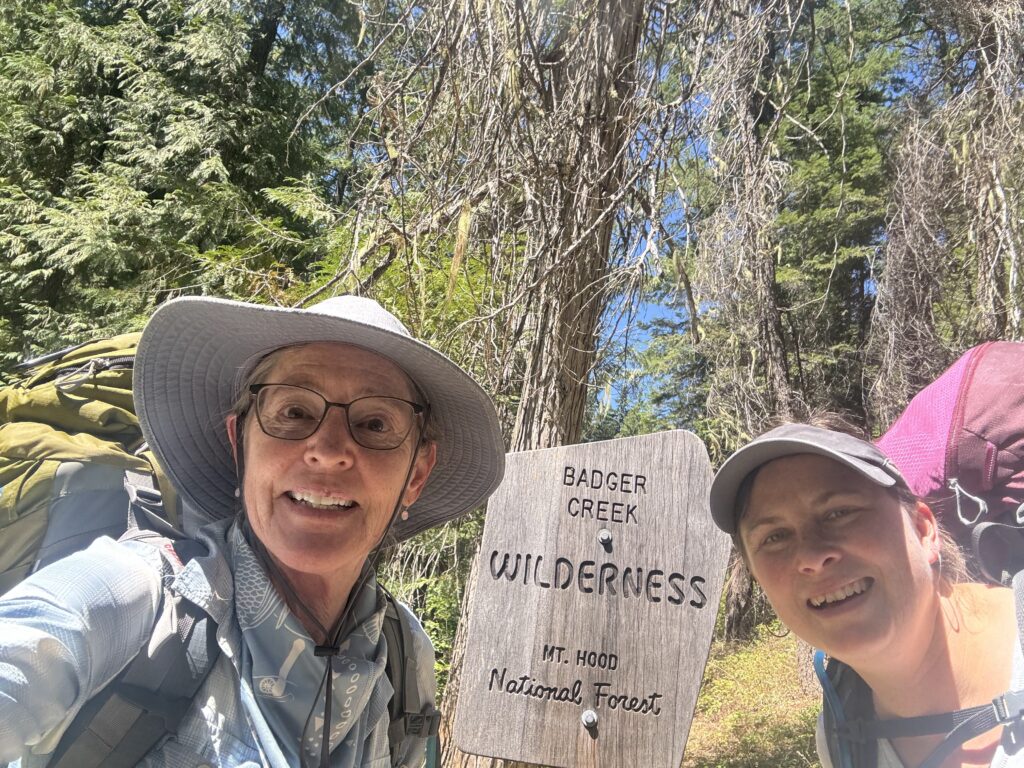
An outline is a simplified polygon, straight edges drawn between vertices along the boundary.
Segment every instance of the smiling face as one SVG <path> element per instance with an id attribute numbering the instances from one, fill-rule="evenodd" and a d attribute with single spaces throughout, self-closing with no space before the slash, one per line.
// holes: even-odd
<path id="1" fill-rule="evenodd" d="M 435 461 L 435 447 L 431 442 L 416 449 L 422 426 L 420 421 L 397 449 L 381 450 L 365 449 L 352 440 L 343 408 L 330 408 L 317 432 L 303 440 L 283 440 L 263 433 L 251 408 L 244 420 L 244 469 L 243 496 L 250 526 L 279 565 L 291 572 L 322 576 L 357 571 L 383 534 L 397 502 L 410 506 L 421 493 Z M 408 377 L 394 363 L 368 350 L 340 343 L 314 343 L 285 349 L 274 355 L 272 368 L 262 377 L 264 383 L 294 384 L 314 390 L 332 402 L 349 402 L 371 394 L 420 401 Z M 236 419 L 232 415 L 226 424 L 233 447 L 238 447 L 235 438 Z M 412 464 L 408 485 L 403 484 Z"/>
<path id="2" fill-rule="evenodd" d="M 777 459 L 762 466 L 752 484 L 745 513 L 738 528 L 750 567 L 780 619 L 803 640 L 850 664 L 883 652 L 896 652 L 901 642 L 921 642 L 919 634 L 931 631 L 930 612 L 937 601 L 932 563 L 936 558 L 939 545 L 934 517 L 926 505 L 905 511 L 895 496 L 842 464 L 821 456 L 806 454 Z"/>

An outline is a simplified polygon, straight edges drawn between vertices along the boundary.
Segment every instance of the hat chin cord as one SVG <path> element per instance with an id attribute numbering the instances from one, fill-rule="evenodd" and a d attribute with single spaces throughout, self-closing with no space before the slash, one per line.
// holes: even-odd
<path id="1" fill-rule="evenodd" d="M 422 441 L 422 424 L 401 489 L 386 526 L 367 557 L 359 576 L 349 594 L 346 604 L 330 630 L 326 629 L 298 595 L 286 575 L 278 565 L 249 523 L 244 494 L 244 447 L 243 440 L 245 413 L 236 419 L 236 444 L 237 496 L 239 503 L 237 515 L 243 534 L 260 563 L 271 578 L 271 583 L 282 592 L 287 604 L 302 613 L 307 620 L 301 623 L 314 627 L 325 642 L 314 647 L 314 655 L 326 657 L 325 672 L 300 736 L 300 759 L 304 767 L 308 765 L 305 754 L 301 747 L 302 739 L 314 717 L 320 692 L 324 691 L 324 711 L 319 768 L 329 768 L 331 715 L 333 696 L 333 662 L 340 652 L 339 640 L 355 604 L 355 596 L 359 594 L 375 570 L 387 535 L 404 509 L 402 497 L 411 477 Z"/>

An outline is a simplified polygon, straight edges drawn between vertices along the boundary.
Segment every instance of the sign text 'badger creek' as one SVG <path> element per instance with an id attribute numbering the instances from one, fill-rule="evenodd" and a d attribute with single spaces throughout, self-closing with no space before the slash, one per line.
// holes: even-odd
<path id="1" fill-rule="evenodd" d="M 704 445 L 692 433 L 678 431 L 508 455 L 504 482 L 489 501 L 462 673 L 454 734 L 459 749 L 470 754 L 569 768 L 578 766 L 674 768 L 680 764 L 712 636 L 729 549 L 729 539 L 713 525 L 707 508 L 711 471 Z"/>

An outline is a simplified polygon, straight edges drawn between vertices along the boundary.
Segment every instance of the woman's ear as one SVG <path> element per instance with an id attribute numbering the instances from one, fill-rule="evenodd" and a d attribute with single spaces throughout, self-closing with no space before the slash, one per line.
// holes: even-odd
<path id="1" fill-rule="evenodd" d="M 237 458 L 237 438 L 236 431 L 238 419 L 237 414 L 232 413 L 227 416 L 225 422 L 225 426 L 229 442 L 231 446 L 232 456 L 237 467 L 238 456 Z"/>
<path id="2" fill-rule="evenodd" d="M 934 563 L 941 558 L 941 548 L 942 544 L 937 521 L 934 513 L 924 501 L 918 500 L 911 514 L 911 518 L 917 538 L 928 553 L 929 563 Z"/>
<path id="3" fill-rule="evenodd" d="M 436 443 L 431 440 L 418 446 L 412 472 L 402 498 L 402 504 L 406 507 L 411 506 L 420 495 L 436 462 Z"/>

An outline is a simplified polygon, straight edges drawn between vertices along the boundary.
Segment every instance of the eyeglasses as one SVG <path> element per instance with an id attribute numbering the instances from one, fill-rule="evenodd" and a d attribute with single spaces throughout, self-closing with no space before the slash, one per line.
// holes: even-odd
<path id="1" fill-rule="evenodd" d="M 357 445 L 374 450 L 390 450 L 399 447 L 405 440 L 419 417 L 425 413 L 425 406 L 398 398 L 383 396 L 370 396 L 358 398 L 348 403 L 329 402 L 319 392 L 300 386 L 283 384 L 266 383 L 249 386 L 250 396 L 254 399 L 257 419 L 262 430 L 269 436 L 287 440 L 303 440 L 314 434 L 324 421 L 331 406 L 345 410 L 349 432 Z"/>

